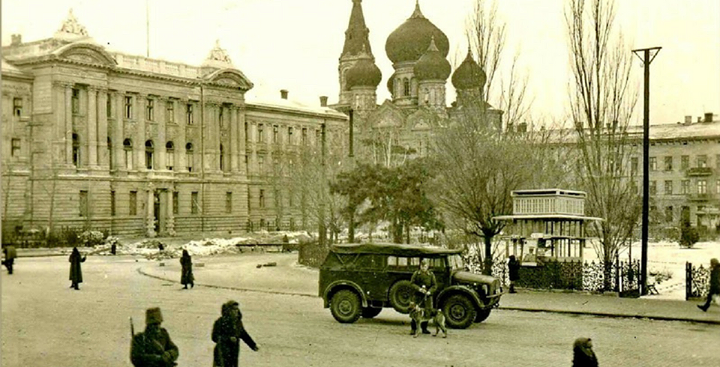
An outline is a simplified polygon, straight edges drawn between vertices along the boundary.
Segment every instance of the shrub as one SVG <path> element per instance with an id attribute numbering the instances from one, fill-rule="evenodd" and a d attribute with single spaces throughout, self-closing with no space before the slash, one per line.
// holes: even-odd
<path id="1" fill-rule="evenodd" d="M 679 243 L 681 247 L 692 248 L 693 245 L 699 241 L 699 234 L 696 228 L 692 227 L 688 221 L 686 220 L 682 222 Z"/>
<path id="2" fill-rule="evenodd" d="M 99 231 L 89 230 L 82 232 L 79 236 L 79 240 L 84 246 L 89 247 L 102 244 L 105 238 L 104 234 Z"/>

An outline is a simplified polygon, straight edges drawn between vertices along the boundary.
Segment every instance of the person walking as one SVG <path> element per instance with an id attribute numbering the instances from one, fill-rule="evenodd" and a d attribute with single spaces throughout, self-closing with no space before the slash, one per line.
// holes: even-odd
<path id="1" fill-rule="evenodd" d="M 192 270 L 192 261 L 191 257 L 188 252 L 184 248 L 180 262 L 182 267 L 181 276 L 181 283 L 185 287 L 182 289 L 187 289 L 189 283 L 192 289 L 194 286 L 194 276 Z"/>
<path id="2" fill-rule="evenodd" d="M 5 260 L 3 260 L 3 265 L 5 265 L 9 274 L 13 274 L 13 270 L 14 260 L 17 256 L 16 248 L 12 245 L 8 245 L 3 248 L 3 253 L 5 257 Z"/>
<path id="3" fill-rule="evenodd" d="M 433 296 L 432 296 L 437 288 L 437 282 L 435 276 L 429 269 L 429 263 L 428 259 L 421 259 L 420 265 L 420 269 L 414 272 L 411 278 L 411 282 L 415 289 L 415 303 L 428 310 L 432 310 L 433 306 Z M 420 326 L 423 334 L 431 334 L 427 329 L 428 325 L 428 321 L 423 321 Z M 414 318 L 411 322 L 411 334 L 414 335 L 417 328 Z"/>
<path id="4" fill-rule="evenodd" d="M 706 312 L 710 306 L 714 296 L 720 295 L 720 265 L 717 258 L 712 258 L 710 262 L 710 271 L 709 288 L 707 298 L 705 304 L 696 306 L 704 312 Z"/>
<path id="5" fill-rule="evenodd" d="M 179 355 L 178 347 L 173 343 L 167 330 L 160 326 L 163 320 L 160 308 L 150 308 L 146 310 L 146 326 L 145 331 L 132 336 L 132 340 L 130 358 L 134 367 L 167 367 L 176 366 L 176 361 Z"/>
<path id="6" fill-rule="evenodd" d="M 580 337 L 575 340 L 573 348 L 573 354 L 572 367 L 598 367 L 598 361 L 596 356 L 592 348 L 592 341 L 590 338 Z"/>
<path id="7" fill-rule="evenodd" d="M 216 343 L 213 355 L 213 367 L 237 367 L 239 363 L 240 345 L 239 341 L 241 340 L 256 352 L 260 349 L 245 329 L 242 320 L 242 314 L 239 308 L 238 302 L 231 300 L 222 305 L 221 310 L 221 317 L 216 320 L 213 326 L 211 337 L 212 341 Z"/>
<path id="8" fill-rule="evenodd" d="M 515 282 L 519 279 L 519 275 L 520 261 L 516 259 L 515 255 L 510 255 L 508 263 L 509 278 L 510 284 L 509 293 L 517 293 L 515 289 Z"/>
<path id="9" fill-rule="evenodd" d="M 69 258 L 70 266 L 70 274 L 69 279 L 72 283 L 70 287 L 76 289 L 74 290 L 79 290 L 79 283 L 83 282 L 81 267 L 81 263 L 86 261 L 86 256 L 82 256 L 76 247 L 74 247 L 71 254 Z"/>

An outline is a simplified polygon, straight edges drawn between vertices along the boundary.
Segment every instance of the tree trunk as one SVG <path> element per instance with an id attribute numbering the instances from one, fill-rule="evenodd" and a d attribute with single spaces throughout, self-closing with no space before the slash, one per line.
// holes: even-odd
<path id="1" fill-rule="evenodd" d="M 410 240 L 411 240 L 410 235 L 411 235 L 410 230 L 410 225 L 406 223 L 405 224 L 406 240 L 406 244 L 410 244 L 411 243 Z"/>
<path id="2" fill-rule="evenodd" d="M 348 243 L 355 243 L 355 225 L 354 218 L 355 208 L 351 208 L 351 210 L 349 216 L 348 237 Z"/>
<path id="3" fill-rule="evenodd" d="M 484 265 L 483 274 L 488 275 L 492 275 L 492 268 L 493 264 L 492 253 L 492 236 L 485 235 L 483 238 L 484 242 L 485 251 L 484 260 Z"/>

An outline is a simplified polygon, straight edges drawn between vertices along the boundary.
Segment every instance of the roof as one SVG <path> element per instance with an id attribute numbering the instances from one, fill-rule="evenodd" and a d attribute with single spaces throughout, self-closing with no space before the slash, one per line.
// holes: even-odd
<path id="1" fill-rule="evenodd" d="M 379 254 L 397 256 L 406 256 L 410 257 L 419 256 L 435 256 L 453 254 L 459 254 L 463 251 L 460 249 L 452 249 L 430 246 L 409 245 L 399 244 L 386 244 L 364 243 L 362 244 L 341 244 L 332 246 L 330 250 L 337 253 L 352 254 Z"/>
<path id="2" fill-rule="evenodd" d="M 712 122 L 697 122 L 686 125 L 684 124 L 659 124 L 650 126 L 650 140 L 668 140 L 681 139 L 685 138 L 690 139 L 720 137 L 720 121 L 714 121 Z M 635 134 L 642 135 L 642 126 L 629 126 L 627 131 L 631 134 Z"/>
<path id="3" fill-rule="evenodd" d="M 299 113 L 322 115 L 329 117 L 346 120 L 348 116 L 342 113 L 329 107 L 320 107 L 322 106 L 315 107 L 306 105 L 298 102 L 285 99 L 278 99 L 270 101 L 256 100 L 250 97 L 246 99 L 246 107 L 252 110 L 253 108 L 260 109 L 264 108 L 278 110 L 282 110 L 290 112 Z"/>
<path id="4" fill-rule="evenodd" d="M 525 214 L 521 215 L 504 215 L 493 217 L 493 219 L 498 220 L 550 220 L 554 219 L 567 220 L 580 220 L 589 221 L 593 220 L 598 221 L 603 221 L 604 219 L 596 217 L 590 217 L 574 215 L 562 214 Z"/>

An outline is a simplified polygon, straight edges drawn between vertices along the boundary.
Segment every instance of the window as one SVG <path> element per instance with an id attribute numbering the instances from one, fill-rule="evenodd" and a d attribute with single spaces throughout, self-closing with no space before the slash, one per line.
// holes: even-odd
<path id="1" fill-rule="evenodd" d="M 700 168 L 704 168 L 708 167 L 707 156 L 708 155 L 698 155 L 697 158 L 697 167 Z"/>
<path id="2" fill-rule="evenodd" d="M 179 214 L 179 192 L 175 191 L 172 194 L 172 200 L 173 214 L 175 215 Z"/>
<path id="3" fill-rule="evenodd" d="M 671 156 L 666 156 L 664 159 L 664 171 L 672 171 L 673 169 L 673 157 Z"/>
<path id="4" fill-rule="evenodd" d="M 170 100 L 166 102 L 166 111 L 165 115 L 166 119 L 166 122 L 170 123 L 174 123 L 175 121 L 174 117 L 175 113 L 175 108 L 174 110 L 175 102 L 171 100 Z"/>
<path id="5" fill-rule="evenodd" d="M 320 142 L 321 138 L 321 133 L 320 129 L 316 129 L 315 132 L 315 143 L 318 144 Z"/>
<path id="6" fill-rule="evenodd" d="M 657 171 L 657 158 L 655 157 L 650 157 L 649 160 L 649 167 L 650 171 Z"/>
<path id="7" fill-rule="evenodd" d="M 674 221 L 673 208 L 672 206 L 669 206 L 665 208 L 665 221 L 668 222 L 672 222 Z"/>
<path id="8" fill-rule="evenodd" d="M 107 140 L 107 144 L 106 149 L 107 147 L 107 151 L 109 167 L 111 169 L 115 168 L 114 167 L 113 161 L 112 146 L 112 141 L 110 137 L 108 135 Z"/>
<path id="9" fill-rule="evenodd" d="M 111 216 L 115 216 L 116 214 L 116 193 L 115 191 L 111 191 L 110 194 L 110 202 L 111 208 L 110 206 Z"/>
<path id="10" fill-rule="evenodd" d="M 224 107 L 220 106 L 219 109 L 219 113 L 218 118 L 219 126 L 220 128 L 224 128 Z"/>
<path id="11" fill-rule="evenodd" d="M 219 151 L 219 169 L 224 172 L 225 168 L 224 159 L 224 148 L 222 144 L 220 144 Z"/>
<path id="12" fill-rule="evenodd" d="M 137 215 L 137 191 L 130 191 L 129 200 L 129 216 L 133 216 Z"/>
<path id="13" fill-rule="evenodd" d="M 295 204 L 294 199 L 294 194 L 291 190 L 288 194 L 288 205 L 290 208 L 294 207 Z M 720 181 L 718 181 L 719 182 L 720 184 Z"/>
<path id="14" fill-rule="evenodd" d="M 410 84 L 409 79 L 405 78 L 403 80 L 403 96 L 410 96 Z"/>
<path id="15" fill-rule="evenodd" d="M 174 167 L 174 154 L 175 156 L 174 148 L 174 144 L 171 140 L 166 143 L 166 169 L 172 171 Z"/>
<path id="16" fill-rule="evenodd" d="M 248 127 L 248 123 L 246 122 L 244 123 L 244 127 L 245 141 L 248 142 L 249 140 Z"/>
<path id="17" fill-rule="evenodd" d="M 14 107 L 13 112 L 14 116 L 20 117 L 22 114 L 23 102 L 22 98 L 13 98 L 13 105 Z"/>
<path id="18" fill-rule="evenodd" d="M 189 126 L 190 125 L 194 124 L 194 117 L 193 108 L 193 104 L 189 103 L 186 106 L 186 122 Z"/>
<path id="19" fill-rule="evenodd" d="M 228 213 L 232 213 L 232 192 L 226 192 L 225 208 L 225 212 Z"/>
<path id="20" fill-rule="evenodd" d="M 79 216 L 82 217 L 87 217 L 88 215 L 88 191 L 81 190 L 79 194 Z"/>
<path id="21" fill-rule="evenodd" d="M 653 180 L 649 182 L 650 186 L 649 187 L 649 194 L 651 195 L 655 195 L 657 192 L 657 188 L 656 181 Z"/>
<path id="22" fill-rule="evenodd" d="M 125 119 L 132 119 L 133 117 L 133 97 L 131 96 L 125 96 Z"/>
<path id="23" fill-rule="evenodd" d="M 76 167 L 79 166 L 80 161 L 80 145 L 79 136 L 73 132 L 72 137 L 72 157 L 73 163 Z"/>
<path id="24" fill-rule="evenodd" d="M 192 192 L 191 195 L 191 214 L 198 214 L 199 210 L 199 193 L 197 192 Z"/>
<path id="25" fill-rule="evenodd" d="M 193 147 L 192 143 L 187 143 L 185 149 L 186 147 L 186 157 L 188 173 L 193 171 L 194 156 L 193 153 Z"/>
<path id="26" fill-rule="evenodd" d="M 631 157 L 631 165 L 630 167 L 631 171 L 631 175 L 637 175 L 638 173 L 638 169 L 639 161 L 638 157 Z"/>
<path id="27" fill-rule="evenodd" d="M 20 156 L 21 146 L 21 140 L 17 138 L 13 138 L 11 141 L 11 156 L 14 157 L 18 157 Z"/>
<path id="28" fill-rule="evenodd" d="M 133 160 L 132 155 L 133 151 L 132 142 L 130 139 L 125 139 L 123 143 L 123 145 L 125 156 L 125 165 L 126 169 L 130 170 L 133 169 Z"/>
<path id="29" fill-rule="evenodd" d="M 273 128 L 273 143 L 278 143 L 279 127 L 276 125 L 274 125 Z"/>
<path id="30" fill-rule="evenodd" d="M 258 124 L 257 131 L 257 142 L 260 143 L 264 142 L 264 128 L 263 124 Z"/>
<path id="31" fill-rule="evenodd" d="M 707 181 L 703 179 L 697 181 L 697 193 L 700 194 L 707 194 Z"/>
<path id="32" fill-rule="evenodd" d="M 666 195 L 672 195 L 673 193 L 673 181 L 671 180 L 665 180 L 664 184 L 665 192 Z"/>
<path id="33" fill-rule="evenodd" d="M 112 105 L 113 107 L 112 98 L 112 94 L 108 93 L 107 92 L 106 99 L 106 117 L 111 118 L 113 115 L 113 110 Z"/>
<path id="34" fill-rule="evenodd" d="M 307 128 L 302 128 L 302 144 L 303 146 L 307 145 Z"/>
<path id="35" fill-rule="evenodd" d="M 681 157 L 681 170 L 685 170 L 689 168 L 689 156 L 685 155 L 684 155 L 682 156 Z"/>
<path id="36" fill-rule="evenodd" d="M 154 157 L 154 145 L 152 141 L 153 140 L 147 140 L 145 144 L 145 159 L 146 167 L 148 170 L 152 170 L 154 165 L 153 159 Z"/>
<path id="37" fill-rule="evenodd" d="M 293 143 L 293 127 L 288 127 L 288 144 L 292 145 Z"/>
<path id="38" fill-rule="evenodd" d="M 73 87 L 72 92 L 71 105 L 73 115 L 74 114 L 78 114 L 80 111 L 80 90 Z"/>
<path id="39" fill-rule="evenodd" d="M 265 190 L 261 189 L 259 192 L 259 206 L 260 208 L 264 208 L 265 206 Z"/>
<path id="40" fill-rule="evenodd" d="M 690 180 L 682 180 L 681 183 L 681 194 L 689 194 L 690 190 Z"/>
<path id="41" fill-rule="evenodd" d="M 258 155 L 258 173 L 264 173 L 265 169 L 265 160 L 264 156 L 260 155 Z"/>
<path id="42" fill-rule="evenodd" d="M 146 120 L 150 121 L 154 121 L 154 99 L 148 98 L 146 101 Z"/>

